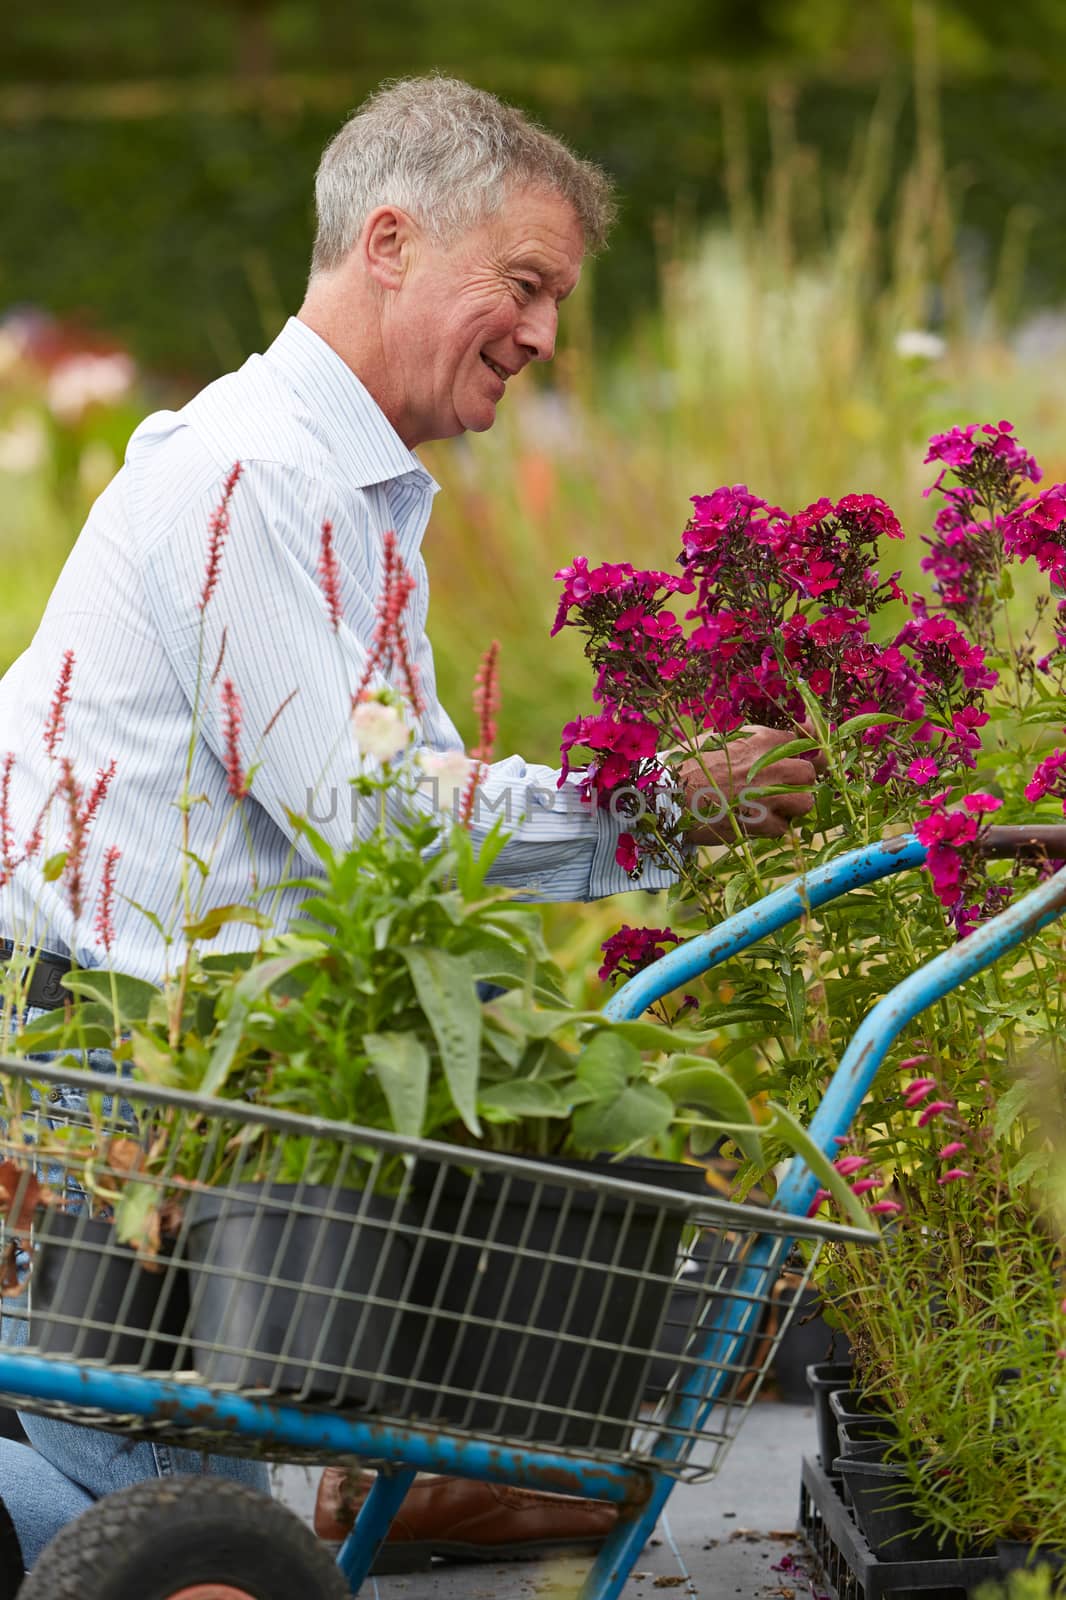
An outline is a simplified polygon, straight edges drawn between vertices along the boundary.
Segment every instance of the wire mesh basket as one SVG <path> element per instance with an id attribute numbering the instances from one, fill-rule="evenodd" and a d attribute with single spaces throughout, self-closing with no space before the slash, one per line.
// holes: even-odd
<path id="1" fill-rule="evenodd" d="M 687 1479 L 711 1475 L 761 1381 L 824 1238 L 864 1239 L 852 1230 L 724 1201 L 708 1191 L 701 1168 L 662 1163 L 553 1165 L 482 1150 L 441 1145 L 98 1077 L 69 1067 L 4 1062 L 5 1130 L 0 1140 L 5 1338 L 42 1357 L 249 1395 L 300 1408 L 350 1412 L 409 1429 L 638 1463 Z M 161 1406 L 153 1420 L 19 1399 L 18 1405 L 81 1422 L 191 1441 Z M 247 1442 L 204 1419 L 196 1443 L 245 1454 Z"/>

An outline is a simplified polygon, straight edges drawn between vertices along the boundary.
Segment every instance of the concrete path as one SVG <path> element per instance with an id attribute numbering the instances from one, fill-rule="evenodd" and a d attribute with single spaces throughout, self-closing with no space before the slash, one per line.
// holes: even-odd
<path id="1" fill-rule="evenodd" d="M 803 1564 L 803 1549 L 794 1536 L 798 1512 L 801 1458 L 814 1451 L 814 1417 L 809 1407 L 761 1401 L 751 1409 L 717 1479 L 709 1484 L 676 1487 L 664 1516 L 626 1588 L 624 1600 L 656 1600 L 659 1591 L 706 1600 L 773 1600 L 807 1600 L 813 1591 Z M 370 1579 L 362 1590 L 361 1600 L 552 1600 L 566 1600 L 575 1594 L 584 1568 L 575 1561 L 548 1566 L 535 1564 L 435 1565 L 432 1573 Z M 278 1495 L 303 1517 L 311 1518 L 318 1470 L 286 1466 L 276 1470 Z"/>

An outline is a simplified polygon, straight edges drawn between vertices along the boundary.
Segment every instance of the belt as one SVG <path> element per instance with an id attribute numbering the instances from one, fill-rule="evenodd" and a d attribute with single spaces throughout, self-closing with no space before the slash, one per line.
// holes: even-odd
<path id="1" fill-rule="evenodd" d="M 71 971 L 71 963 L 69 959 L 46 952 L 30 949 L 18 952 L 28 968 L 32 965 L 32 975 L 24 995 L 25 1006 L 49 1010 L 62 1007 L 71 994 L 62 986 L 61 979 Z M 10 961 L 16 952 L 14 944 L 8 939 L 0 938 L 0 960 Z"/>

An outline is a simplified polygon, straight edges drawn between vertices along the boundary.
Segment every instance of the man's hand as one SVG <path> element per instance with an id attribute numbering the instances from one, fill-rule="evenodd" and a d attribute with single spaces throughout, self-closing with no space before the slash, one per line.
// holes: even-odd
<path id="1" fill-rule="evenodd" d="M 798 736 L 792 731 L 757 728 L 747 737 L 733 741 L 725 749 L 705 750 L 701 757 L 688 759 L 681 767 L 678 775 L 685 792 L 686 805 L 699 821 L 686 835 L 695 845 L 728 842 L 735 838 L 737 828 L 750 837 L 779 837 L 786 832 L 793 821 L 811 810 L 815 800 L 810 792 L 818 775 L 826 769 L 823 753 L 813 747 L 808 757 L 793 757 L 767 763 L 749 783 L 750 767 L 775 747 L 792 742 Z M 793 786 L 796 792 L 776 794 L 764 792 L 780 785 Z"/>

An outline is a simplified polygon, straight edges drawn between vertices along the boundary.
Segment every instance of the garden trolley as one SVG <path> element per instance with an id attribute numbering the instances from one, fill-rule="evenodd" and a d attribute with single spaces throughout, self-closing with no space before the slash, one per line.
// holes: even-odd
<path id="1" fill-rule="evenodd" d="M 52 1540 L 22 1590 L 28 1600 L 277 1600 L 358 1593 L 416 1471 L 434 1471 L 615 1501 L 622 1517 L 585 1577 L 582 1600 L 616 1600 L 675 1483 L 713 1477 L 754 1395 L 823 1240 L 868 1245 L 872 1235 L 807 1217 L 818 1179 L 795 1158 L 770 1208 L 727 1202 L 709 1192 L 669 1188 L 659 1167 L 560 1165 L 409 1139 L 34 1062 L 10 1060 L 0 1070 L 26 1107 L 0 1141 L 0 1157 L 21 1173 L 4 1240 L 7 1271 L 26 1278 L 20 1293 L 3 1301 L 11 1343 L 0 1351 L 0 1395 L 25 1412 L 199 1450 L 250 1457 L 377 1465 L 380 1473 L 336 1564 L 287 1510 L 221 1478 L 155 1479 L 101 1500 Z M 808 1130 L 823 1152 L 833 1155 L 893 1040 L 909 1019 L 1066 910 L 1065 870 L 901 983 L 871 1011 L 850 1045 Z M 614 1019 L 634 1019 L 672 990 L 830 899 L 923 862 L 923 846 L 909 835 L 840 856 L 675 950 L 619 989 L 604 1009 Z M 146 1232 L 169 1214 L 173 1237 L 153 1260 L 118 1242 L 115 1228 L 79 1208 L 69 1153 L 92 1120 L 114 1134 L 93 1186 Z M 1065 830 L 990 829 L 992 853 L 1048 849 Z M 173 1173 L 172 1153 L 192 1140 L 200 1154 L 195 1180 Z M 37 1181 L 71 1193 L 71 1209 L 35 1208 Z M 210 1183 L 223 1155 L 240 1155 L 233 1181 Z M 120 1552 L 126 1576 L 118 1584 L 107 1577 Z"/>

